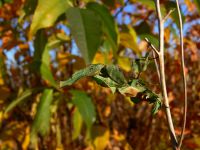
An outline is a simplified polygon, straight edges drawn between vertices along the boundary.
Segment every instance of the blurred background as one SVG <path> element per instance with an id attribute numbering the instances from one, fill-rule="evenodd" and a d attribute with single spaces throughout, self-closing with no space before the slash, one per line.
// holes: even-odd
<path id="1" fill-rule="evenodd" d="M 169 136 L 165 115 L 162 108 L 155 116 L 151 113 L 152 105 L 147 102 L 142 101 L 137 104 L 131 102 L 130 98 L 117 93 L 113 95 L 109 88 L 99 86 L 90 78 L 81 79 L 71 86 L 59 89 L 59 82 L 68 79 L 77 71 L 84 68 L 89 64 L 117 64 L 127 79 L 134 79 L 139 74 L 140 79 L 144 80 L 147 86 L 157 94 L 161 93 L 159 82 L 154 62 L 157 58 L 153 56 L 149 47 L 144 38 L 146 37 L 158 48 L 158 24 L 153 0 L 47 0 L 0 0 L 0 150 L 25 150 L 29 149 L 66 150 L 163 150 L 172 149 Z M 188 109 L 186 130 L 182 150 L 200 150 L 200 32 L 200 0 L 180 0 L 181 11 L 184 23 L 184 38 L 185 58 L 188 88 Z M 167 88 L 173 120 L 177 137 L 180 137 L 183 115 L 182 111 L 184 98 L 181 73 L 178 19 L 175 2 L 167 0 L 161 0 L 161 8 L 163 17 L 170 9 L 175 9 L 165 23 L 165 55 Z M 145 71 L 140 72 L 133 66 L 133 61 L 142 59 L 147 53 L 150 53 L 149 65 Z"/>

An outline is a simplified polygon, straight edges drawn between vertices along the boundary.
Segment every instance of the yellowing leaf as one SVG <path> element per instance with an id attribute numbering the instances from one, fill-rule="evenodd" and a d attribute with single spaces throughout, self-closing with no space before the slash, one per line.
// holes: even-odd
<path id="1" fill-rule="evenodd" d="M 101 63 L 102 64 L 107 64 L 111 63 L 112 57 L 113 57 L 112 53 L 105 53 L 97 52 L 94 58 L 92 63 L 95 64 Z"/>
<path id="2" fill-rule="evenodd" d="M 36 9 L 34 13 L 33 20 L 30 28 L 29 37 L 30 39 L 39 29 L 48 27 L 52 26 L 59 16 L 62 14 L 69 8 L 70 4 L 68 0 L 38 0 L 38 4 Z"/>
<path id="3" fill-rule="evenodd" d="M 186 5 L 187 5 L 188 9 L 190 12 L 194 10 L 195 6 L 193 2 L 190 0 L 184 0 Z"/>
<path id="4" fill-rule="evenodd" d="M 4 81 L 1 74 L 0 75 L 0 85 L 3 85 L 4 83 Z"/>
<path id="5" fill-rule="evenodd" d="M 120 44 L 124 46 L 125 48 L 129 48 L 133 50 L 134 52 L 138 54 L 140 51 L 138 47 L 137 43 L 136 43 L 134 38 L 131 34 L 123 32 L 124 33 L 120 33 Z"/>
<path id="6" fill-rule="evenodd" d="M 23 150 L 27 150 L 30 142 L 30 127 L 27 127 L 25 130 L 25 136 L 24 140 L 22 144 L 22 148 Z"/>
<path id="7" fill-rule="evenodd" d="M 92 63 L 94 64 L 98 64 L 99 63 L 104 64 L 105 63 L 105 59 L 103 54 L 101 53 L 96 53 L 95 57 L 94 58 Z"/>
<path id="8" fill-rule="evenodd" d="M 106 130 L 106 128 L 99 126 L 97 126 L 93 128 L 93 132 L 92 134 L 94 141 L 93 140 L 94 148 L 96 150 L 104 150 L 108 144 L 109 142 L 110 134 L 109 130 Z"/>
<path id="9" fill-rule="evenodd" d="M 117 59 L 119 67 L 128 72 L 131 71 L 132 67 L 131 69 L 131 63 L 129 58 L 125 57 L 118 57 L 118 59 Z"/>
<path id="10" fill-rule="evenodd" d="M 72 139 L 74 140 L 79 137 L 81 130 L 83 122 L 83 120 L 81 115 L 78 109 L 76 109 L 73 115 L 73 132 Z"/>

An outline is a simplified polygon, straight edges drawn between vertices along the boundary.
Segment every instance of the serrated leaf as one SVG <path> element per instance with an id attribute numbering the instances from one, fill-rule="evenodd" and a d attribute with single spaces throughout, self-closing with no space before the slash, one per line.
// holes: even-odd
<path id="1" fill-rule="evenodd" d="M 8 113 L 10 111 L 20 103 L 25 100 L 30 96 L 32 96 L 30 95 L 34 92 L 32 91 L 34 90 L 28 89 L 26 90 L 14 100 L 6 107 L 5 112 L 6 113 Z"/>
<path id="2" fill-rule="evenodd" d="M 102 33 L 102 25 L 100 19 L 93 11 L 85 9 L 75 8 L 71 8 L 66 12 L 67 16 L 70 26 L 71 32 L 80 51 L 87 64 L 91 63 L 95 54 L 99 47 L 101 42 Z"/>
<path id="3" fill-rule="evenodd" d="M 83 119 L 83 120 L 87 126 L 88 129 L 90 130 L 92 126 L 96 119 L 96 113 L 94 104 L 92 102 L 91 98 L 87 96 L 88 95 L 84 92 L 75 90 L 72 90 L 71 92 L 73 96 L 72 98 L 72 102 L 77 108 L 81 115 Z"/>
<path id="4" fill-rule="evenodd" d="M 38 0 L 38 4 L 34 13 L 32 22 L 29 33 L 29 38 L 31 38 L 39 29 L 48 27 L 52 26 L 59 16 L 65 12 L 70 6 L 70 4 L 68 0 Z"/>
<path id="5" fill-rule="evenodd" d="M 115 24 L 113 16 L 111 15 L 109 10 L 103 5 L 97 4 L 99 3 L 92 2 L 87 4 L 87 8 L 93 11 L 98 15 L 99 15 L 101 20 L 103 24 L 103 29 L 105 33 L 108 38 L 109 41 L 112 46 L 114 52 L 118 51 L 117 50 L 117 33 Z"/>
<path id="6" fill-rule="evenodd" d="M 42 135 L 43 137 L 47 133 L 49 129 L 50 117 L 51 117 L 50 106 L 53 99 L 53 90 L 51 89 L 45 89 L 42 95 L 39 103 L 37 107 L 37 111 L 32 125 L 31 132 L 31 140 L 34 145 L 37 140 L 37 135 L 38 133 Z"/>
<path id="7" fill-rule="evenodd" d="M 106 65 L 106 69 L 107 73 L 112 80 L 120 84 L 120 85 L 124 84 L 128 83 L 127 82 L 123 74 L 119 69 L 120 68 L 114 65 Z"/>
<path id="8" fill-rule="evenodd" d="M 65 81 L 61 81 L 60 83 L 60 87 L 68 86 L 73 84 L 74 83 L 78 80 L 84 77 L 90 76 L 94 76 L 99 74 L 101 70 L 104 66 L 105 65 L 99 64 L 93 64 L 88 67 L 84 69 L 78 71 L 73 74 L 72 77 Z"/>

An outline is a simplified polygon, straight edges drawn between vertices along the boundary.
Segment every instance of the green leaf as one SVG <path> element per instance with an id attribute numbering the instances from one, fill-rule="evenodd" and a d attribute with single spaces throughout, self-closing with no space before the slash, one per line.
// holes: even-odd
<path id="1" fill-rule="evenodd" d="M 51 85 L 56 88 L 58 88 L 57 85 L 56 81 L 55 81 L 49 66 L 48 66 L 44 63 L 43 62 L 40 66 L 40 72 L 42 76 L 43 79 L 45 80 Z"/>
<path id="2" fill-rule="evenodd" d="M 49 84 L 56 88 L 57 88 L 57 85 L 51 72 L 50 65 L 50 57 L 49 52 L 50 48 L 47 41 L 48 41 L 47 38 L 44 33 L 43 30 L 39 30 L 36 35 L 36 38 L 34 42 L 34 49 L 35 47 L 33 62 L 31 65 L 34 71 L 38 72 L 38 68 L 43 79 L 49 82 Z"/>
<path id="3" fill-rule="evenodd" d="M 26 0 L 24 4 L 23 8 L 20 13 L 20 17 L 18 18 L 18 22 L 21 23 L 26 19 L 23 19 L 27 16 L 31 15 L 35 10 L 37 5 L 38 0 Z"/>
<path id="4" fill-rule="evenodd" d="M 146 37 L 148 39 L 151 44 L 153 44 L 157 49 L 159 46 L 159 41 L 158 37 L 151 34 L 145 33 L 144 34 L 140 34 L 140 37 L 143 41 Z"/>
<path id="5" fill-rule="evenodd" d="M 69 8 L 70 4 L 68 0 L 38 0 L 38 4 L 34 13 L 32 23 L 30 28 L 29 37 L 30 38 L 36 33 L 38 29 L 45 28 L 52 26 L 59 16 L 62 14 Z"/>
<path id="6" fill-rule="evenodd" d="M 92 102 L 91 98 L 87 96 L 87 94 L 85 92 L 73 90 L 71 92 L 73 96 L 72 101 L 72 102 L 78 109 L 78 110 L 80 113 L 83 119 L 83 120 L 86 124 L 88 129 L 90 130 L 92 126 L 96 119 L 96 113 L 94 104 Z"/>
<path id="7" fill-rule="evenodd" d="M 194 0 L 194 4 L 195 3 L 197 8 L 200 14 L 200 0 Z"/>
<path id="8" fill-rule="evenodd" d="M 127 82 L 123 74 L 119 69 L 117 66 L 113 65 L 106 65 L 106 69 L 107 73 L 112 80 L 120 84 L 120 85 L 124 84 L 128 83 Z"/>
<path id="9" fill-rule="evenodd" d="M 155 115 L 159 110 L 159 108 L 160 110 L 162 105 L 161 101 L 157 100 L 153 105 L 152 114 Z"/>
<path id="10" fill-rule="evenodd" d="M 147 67 L 149 63 L 149 52 L 147 52 L 145 57 L 141 57 L 143 58 L 133 60 L 132 64 L 132 68 L 135 73 L 138 74 L 144 71 L 146 71 Z"/>
<path id="11" fill-rule="evenodd" d="M 142 101 L 141 100 L 141 99 L 137 97 L 131 97 L 131 101 L 136 104 L 137 104 Z"/>
<path id="12" fill-rule="evenodd" d="M 71 32 L 79 49 L 87 64 L 89 64 L 93 59 L 93 58 L 99 47 L 101 42 L 102 32 L 102 26 L 100 18 L 92 11 L 91 10 L 75 8 L 69 8 L 67 12 L 67 16 L 70 26 Z"/>
<path id="13" fill-rule="evenodd" d="M 72 139 L 74 140 L 78 138 L 81 132 L 82 125 L 83 121 L 82 117 L 78 109 L 77 108 L 73 114 L 72 123 L 73 121 L 73 132 Z"/>
<path id="14" fill-rule="evenodd" d="M 94 76 L 93 78 L 97 83 L 98 84 L 102 86 L 109 87 L 111 89 L 112 93 L 115 93 L 118 86 L 119 88 L 120 85 L 111 79 L 109 78 L 111 77 L 105 77 L 98 75 Z"/>
<path id="15" fill-rule="evenodd" d="M 151 32 L 151 28 L 149 24 L 145 21 L 142 21 L 141 23 L 136 26 L 134 26 L 134 28 L 137 33 L 137 35 L 146 34 L 152 33 Z"/>
<path id="16" fill-rule="evenodd" d="M 19 104 L 25 100 L 29 97 L 30 97 L 33 92 L 34 91 L 30 89 L 26 89 L 28 90 L 25 90 L 22 94 L 17 97 L 19 98 L 17 98 L 10 103 L 5 110 L 5 113 L 8 113 L 10 111 Z"/>
<path id="17" fill-rule="evenodd" d="M 14 1 L 12 0 L 3 0 L 5 1 L 1 0 L 0 1 L 0 7 L 1 7 L 6 3 L 12 3 Z"/>
<path id="18" fill-rule="evenodd" d="M 103 24 L 103 30 L 105 33 L 109 41 L 112 46 L 114 52 L 118 51 L 117 50 L 117 33 L 114 19 L 112 15 L 111 15 L 109 10 L 103 5 L 97 4 L 99 3 L 92 2 L 87 4 L 87 8 L 93 11 L 98 15 L 99 15 L 101 20 Z"/>
<path id="19" fill-rule="evenodd" d="M 44 136 L 46 135 L 49 129 L 51 113 L 50 110 L 50 106 L 53 99 L 53 90 L 51 89 L 45 89 L 42 95 L 39 103 L 37 107 L 37 111 L 33 123 L 31 130 L 31 140 L 34 145 L 36 141 L 37 143 L 37 135 L 38 133 Z"/>
<path id="20" fill-rule="evenodd" d="M 44 29 L 43 31 L 42 29 L 38 31 L 36 35 L 36 37 L 34 41 L 34 47 L 35 51 L 34 52 L 34 56 L 33 61 L 39 61 L 43 62 L 47 64 L 50 64 L 50 60 L 49 51 L 48 46 L 47 48 L 48 40 L 46 36 L 45 37 Z"/>
<path id="21" fill-rule="evenodd" d="M 155 4 L 153 0 L 147 0 L 149 1 L 145 0 L 141 0 L 137 1 L 144 5 L 151 9 L 155 10 Z"/>
<path id="22" fill-rule="evenodd" d="M 73 74 L 72 77 L 65 81 L 61 81 L 60 83 L 60 87 L 68 86 L 71 85 L 78 80 L 84 77 L 90 76 L 94 76 L 100 74 L 101 69 L 105 66 L 101 64 L 93 64 L 88 67 L 84 69 L 78 71 Z"/>

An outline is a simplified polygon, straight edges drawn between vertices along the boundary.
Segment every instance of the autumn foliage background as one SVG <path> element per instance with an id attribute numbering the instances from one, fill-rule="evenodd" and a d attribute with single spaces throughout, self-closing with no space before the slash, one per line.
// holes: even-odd
<path id="1" fill-rule="evenodd" d="M 143 101 L 137 104 L 132 103 L 129 98 L 117 93 L 113 95 L 109 88 L 101 87 L 89 78 L 82 79 L 71 86 L 59 89 L 59 82 L 70 78 L 73 73 L 85 67 L 87 63 L 115 64 L 119 66 L 127 78 L 135 78 L 135 69 L 131 60 L 140 59 L 149 51 L 151 58 L 147 70 L 141 73 L 140 77 L 150 89 L 159 94 L 161 92 L 153 58 L 151 50 L 143 39 L 147 36 L 156 47 L 158 43 L 158 30 L 154 2 L 150 0 L 131 0 L 127 1 L 119 0 L 70 0 L 0 0 L 0 150 L 37 149 L 60 150 L 65 149 L 78 150 L 89 149 L 104 150 L 151 150 L 162 150 L 171 149 L 171 145 L 164 112 L 162 108 L 155 116 L 151 113 L 152 105 Z M 200 38 L 200 0 L 180 0 L 184 24 L 184 36 L 186 69 L 188 85 L 188 110 L 186 132 L 182 150 L 200 150 Z M 165 24 L 165 52 L 167 87 L 176 134 L 180 135 L 182 121 L 183 95 L 183 88 L 181 80 L 180 57 L 180 49 L 179 45 L 177 15 L 176 9 Z M 174 1 L 161 0 L 163 15 L 175 7 Z M 71 13 L 67 10 L 71 7 L 77 7 L 71 9 Z"/>

